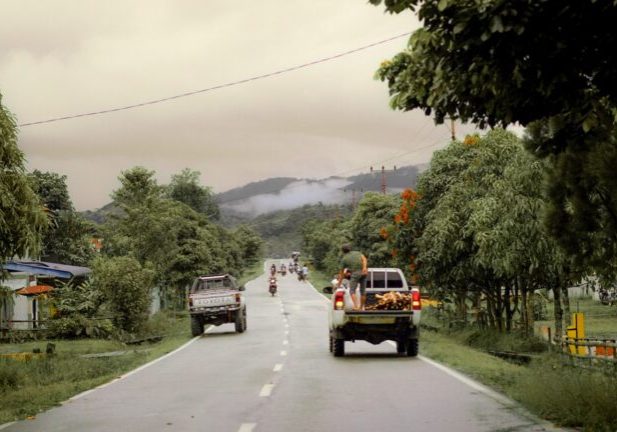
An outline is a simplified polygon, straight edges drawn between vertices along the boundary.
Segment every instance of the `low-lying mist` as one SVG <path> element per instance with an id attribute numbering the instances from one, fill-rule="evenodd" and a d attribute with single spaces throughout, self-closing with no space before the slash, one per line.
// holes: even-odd
<path id="1" fill-rule="evenodd" d="M 343 188 L 351 183 L 348 179 L 337 178 L 315 181 L 302 180 L 291 183 L 277 193 L 271 194 L 260 194 L 244 200 L 221 204 L 221 207 L 237 212 L 247 214 L 254 216 L 279 210 L 293 209 L 308 204 L 316 204 L 320 202 L 324 204 L 342 204 L 350 202 L 352 199 L 351 192 L 345 192 Z"/>

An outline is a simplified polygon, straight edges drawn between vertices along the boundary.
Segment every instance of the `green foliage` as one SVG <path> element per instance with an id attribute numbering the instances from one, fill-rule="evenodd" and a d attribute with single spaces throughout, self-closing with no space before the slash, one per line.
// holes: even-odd
<path id="1" fill-rule="evenodd" d="M 544 230 L 541 221 L 544 196 L 541 186 L 542 164 L 524 152 L 520 142 L 513 134 L 497 129 L 481 138 L 477 137 L 464 143 L 454 142 L 446 149 L 435 154 L 429 170 L 421 177 L 418 188 L 421 196 L 416 214 L 419 237 L 416 242 L 418 270 L 422 280 L 435 294 L 458 299 L 462 319 L 466 319 L 464 299 L 468 293 L 476 293 L 475 302 L 480 301 L 479 292 L 489 301 L 494 326 L 502 330 L 502 316 L 505 312 L 506 324 L 505 329 L 510 329 L 512 314 L 509 295 L 502 290 L 517 290 L 526 295 L 539 287 L 558 288 L 580 278 L 581 271 L 575 272 L 566 256 Z M 531 318 L 526 315 L 528 308 L 522 307 L 524 326 L 530 326 Z"/>
<path id="2" fill-rule="evenodd" d="M 233 235 L 240 249 L 240 257 L 244 266 L 249 266 L 257 262 L 262 258 L 263 240 L 258 234 L 246 225 L 241 225 L 233 231 Z"/>
<path id="3" fill-rule="evenodd" d="M 66 183 L 66 176 L 53 173 L 36 170 L 28 175 L 32 187 L 47 210 L 50 223 L 49 228 L 43 237 L 41 255 L 43 261 L 59 262 L 65 264 L 86 266 L 94 254 L 90 242 L 90 238 L 95 230 L 92 224 L 86 220 L 73 209 L 73 205 L 69 195 Z"/>
<path id="4" fill-rule="evenodd" d="M 400 197 L 393 195 L 387 195 L 370 192 L 365 194 L 359 203 L 356 211 L 350 221 L 350 228 L 353 246 L 364 254 L 368 259 L 369 266 L 373 267 L 390 266 L 392 259 L 392 253 L 384 231 L 389 226 L 393 223 L 395 215 L 400 207 L 401 201 Z"/>
<path id="5" fill-rule="evenodd" d="M 113 327 L 112 322 L 109 318 L 110 312 L 104 307 L 105 299 L 103 294 L 91 281 L 87 280 L 79 284 L 72 282 L 58 284 L 52 293 L 51 302 L 56 314 L 48 321 L 47 327 L 51 337 L 58 338 L 91 337 L 107 337 L 113 334 Z"/>
<path id="6" fill-rule="evenodd" d="M 122 208 L 132 208 L 136 206 L 151 204 L 162 196 L 163 188 L 159 186 L 154 178 L 154 171 L 150 171 L 143 167 L 137 166 L 129 170 L 122 172 L 118 179 L 121 183 L 121 187 L 112 193 L 112 197 L 115 203 Z"/>
<path id="7" fill-rule="evenodd" d="M 15 121 L 10 113 L 2 106 L 0 94 L 0 235 L 0 263 L 15 256 L 34 256 L 40 248 L 42 232 L 47 228 L 47 219 L 39 200 L 29 184 L 24 168 L 24 157 L 17 145 L 17 133 Z"/>
<path id="8" fill-rule="evenodd" d="M 220 216 L 220 212 L 210 188 L 201 186 L 199 180 L 200 172 L 185 168 L 181 173 L 173 175 L 170 183 L 167 187 L 167 194 L 172 199 L 183 203 L 187 205 L 197 212 L 205 214 L 209 218 L 216 221 Z"/>
<path id="9" fill-rule="evenodd" d="M 143 324 L 147 321 L 151 299 L 150 295 L 154 277 L 152 270 L 142 267 L 138 261 L 129 257 L 114 257 L 110 258 L 99 258 L 94 261 L 93 272 L 93 288 L 101 291 L 108 302 L 109 311 L 111 312 L 114 325 L 121 330 L 131 333 L 138 331 Z"/>
<path id="10" fill-rule="evenodd" d="M 67 184 L 66 185 L 67 176 L 49 172 L 44 172 L 35 170 L 28 175 L 32 188 L 39 197 L 44 206 L 49 210 L 53 211 L 64 210 L 73 210 L 73 205 L 69 195 Z"/>
<path id="11" fill-rule="evenodd" d="M 339 270 L 339 263 L 341 254 L 340 250 L 343 243 L 350 242 L 351 236 L 350 224 L 348 220 L 343 221 L 338 219 L 331 220 L 315 220 L 307 222 L 303 227 L 302 231 L 303 235 L 303 250 L 312 257 L 313 266 L 319 271 L 323 272 L 329 275 L 337 274 Z"/>
<path id="12" fill-rule="evenodd" d="M 538 157 L 546 159 L 549 174 L 547 181 L 549 205 L 545 221 L 551 234 L 569 254 L 575 256 L 579 266 L 590 266 L 600 273 L 614 277 L 617 272 L 617 187 L 613 169 L 617 161 L 617 91 L 613 81 L 617 70 L 617 56 L 613 47 L 617 39 L 613 28 L 617 13 L 617 3 L 593 1 L 576 2 L 544 1 L 509 2 L 504 0 L 486 2 L 441 0 L 372 0 L 373 5 L 384 3 L 388 12 L 399 13 L 407 9 L 416 11 L 423 25 L 410 39 L 407 49 L 381 65 L 375 76 L 389 84 L 392 108 L 404 110 L 421 109 L 441 124 L 447 118 L 457 118 L 483 126 L 504 126 L 517 123 L 530 128 L 527 149 Z"/>
<path id="13" fill-rule="evenodd" d="M 288 210 L 281 210 L 261 215 L 257 217 L 248 225 L 264 239 L 264 255 L 271 257 L 288 257 L 291 251 L 298 250 L 303 241 L 303 236 L 302 232 L 305 224 L 313 220 L 323 220 L 343 219 L 352 212 L 350 206 L 332 205 L 326 205 L 319 203 L 315 205 L 305 205 L 299 208 Z M 303 253 L 303 256 L 310 256 L 310 253 Z"/>

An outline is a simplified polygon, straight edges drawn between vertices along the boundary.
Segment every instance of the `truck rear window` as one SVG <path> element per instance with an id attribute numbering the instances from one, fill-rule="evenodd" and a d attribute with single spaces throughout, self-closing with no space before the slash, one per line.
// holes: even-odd
<path id="1" fill-rule="evenodd" d="M 199 279 L 195 280 L 191 289 L 192 293 L 200 291 L 208 290 L 212 289 L 235 288 L 231 280 L 227 279 L 207 280 Z"/>
<path id="2" fill-rule="evenodd" d="M 380 289 L 399 289 L 404 287 L 404 284 L 400 274 L 397 272 L 388 271 L 390 272 L 382 271 L 371 271 L 367 280 L 367 288 Z"/>

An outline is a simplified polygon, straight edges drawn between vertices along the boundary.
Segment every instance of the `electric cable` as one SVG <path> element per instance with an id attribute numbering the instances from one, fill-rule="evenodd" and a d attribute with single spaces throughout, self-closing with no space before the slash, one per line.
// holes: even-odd
<path id="1" fill-rule="evenodd" d="M 202 89 L 185 92 L 171 96 L 143 102 L 124 106 L 83 113 L 23 123 L 17 125 L 20 127 L 25 127 L 85 117 L 92 116 L 133 109 L 137 108 L 161 103 L 194 95 L 213 91 L 275 76 L 280 75 L 330 61 L 336 59 L 383 44 L 410 35 L 412 32 L 406 32 L 389 38 L 330 56 L 282 69 L 272 72 L 222 84 Z"/>

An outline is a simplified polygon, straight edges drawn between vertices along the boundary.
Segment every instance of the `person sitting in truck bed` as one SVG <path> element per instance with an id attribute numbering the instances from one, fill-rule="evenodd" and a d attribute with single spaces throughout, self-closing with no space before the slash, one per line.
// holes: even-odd
<path id="1" fill-rule="evenodd" d="M 368 272 L 368 266 L 367 259 L 360 251 L 352 251 L 350 245 L 344 244 L 341 248 L 343 255 L 340 265 L 339 282 L 338 286 L 340 287 L 345 276 L 344 274 L 347 269 L 352 274 L 349 278 L 349 288 L 355 311 L 356 309 L 365 310 L 366 298 L 366 279 Z M 359 303 L 355 292 L 359 284 L 360 288 L 360 299 Z"/>

